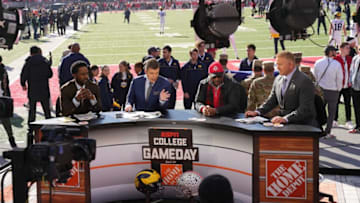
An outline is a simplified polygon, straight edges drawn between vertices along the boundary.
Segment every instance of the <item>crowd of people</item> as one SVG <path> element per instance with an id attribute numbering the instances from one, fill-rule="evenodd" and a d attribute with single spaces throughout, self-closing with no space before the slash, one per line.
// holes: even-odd
<path id="1" fill-rule="evenodd" d="M 162 111 L 175 108 L 177 100 L 176 93 L 181 83 L 183 94 L 183 101 L 184 109 L 194 109 L 205 116 L 228 116 L 237 113 L 246 113 L 246 117 L 259 115 L 271 118 L 273 123 L 283 124 L 288 123 L 306 124 L 320 127 L 321 122 L 317 119 L 318 107 L 314 101 L 315 95 L 319 95 L 328 107 L 328 113 L 325 131 L 326 138 L 332 138 L 331 128 L 338 126 L 338 111 L 341 95 L 345 104 L 346 126 L 350 133 L 360 133 L 360 78 L 359 69 L 360 57 L 348 42 L 342 42 L 338 54 L 335 47 L 330 45 L 324 50 L 325 57 L 317 61 L 312 72 L 310 67 L 301 65 L 302 53 L 279 52 L 276 58 L 277 71 L 275 71 L 275 63 L 271 61 L 261 61 L 256 56 L 256 46 L 252 44 L 247 45 L 247 57 L 242 60 L 239 67 L 240 73 L 252 73 L 245 79 L 238 82 L 227 66 L 227 54 L 220 54 L 220 61 L 215 61 L 215 52 L 210 53 L 206 51 L 204 41 L 197 41 L 194 48 L 189 51 L 189 61 L 182 65 L 172 54 L 172 48 L 167 45 L 161 49 L 157 47 L 150 47 L 146 56 L 139 62 L 134 65 L 134 72 L 128 61 L 121 61 L 118 66 L 118 70 L 110 79 L 110 68 L 106 65 L 101 66 L 93 65 L 80 51 L 80 45 L 76 43 L 71 44 L 64 52 L 58 69 L 59 85 L 61 95 L 56 104 L 56 116 L 67 116 L 80 113 L 107 111 Z M 29 106 L 28 124 L 35 121 L 36 103 L 40 101 L 46 118 L 51 118 L 51 104 L 49 84 L 49 80 L 53 75 L 51 68 L 52 60 L 42 56 L 42 50 L 34 45 L 30 50 L 30 55 L 26 60 L 22 70 L 20 79 L 23 90 L 28 92 Z M 1 87 L 0 92 L 2 96 L 10 96 L 8 81 L 6 70 L 1 63 L 0 68 Z M 7 131 L 11 145 L 15 146 L 10 123 L 2 121 Z M 356 126 L 351 121 L 351 98 L 355 112 Z"/>
<path id="2" fill-rule="evenodd" d="M 23 32 L 22 39 L 30 39 L 32 36 L 34 39 L 38 39 L 42 36 L 47 36 L 56 33 L 60 36 L 66 34 L 66 29 L 72 21 L 73 29 L 75 31 L 79 29 L 79 23 L 83 24 L 84 23 L 97 23 L 97 14 L 99 10 L 99 4 L 95 3 L 71 3 L 55 9 L 54 8 L 46 9 L 43 7 L 36 9 L 24 9 L 24 21 L 26 25 L 25 31 Z"/>

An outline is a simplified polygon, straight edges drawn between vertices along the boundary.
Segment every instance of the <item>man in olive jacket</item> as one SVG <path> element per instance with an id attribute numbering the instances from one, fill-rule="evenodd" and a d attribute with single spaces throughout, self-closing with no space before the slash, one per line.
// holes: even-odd
<path id="1" fill-rule="evenodd" d="M 210 66 L 208 70 L 209 74 L 208 78 L 204 79 L 200 82 L 195 100 L 195 109 L 199 112 L 206 116 L 227 116 L 232 115 L 236 113 L 244 113 L 247 106 L 247 98 L 245 90 L 240 84 L 224 75 L 224 70 L 222 66 L 219 62 L 213 62 Z"/>

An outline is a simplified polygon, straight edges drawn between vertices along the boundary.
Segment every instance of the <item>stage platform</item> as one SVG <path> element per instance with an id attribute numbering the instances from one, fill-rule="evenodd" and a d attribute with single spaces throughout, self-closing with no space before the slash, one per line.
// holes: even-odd
<path id="1" fill-rule="evenodd" d="M 320 139 L 320 162 L 319 166 L 320 170 L 320 173 L 326 174 L 349 175 L 360 175 L 360 134 L 351 134 L 347 132 L 348 130 L 344 128 L 334 128 L 332 132 L 337 137 L 330 139 Z"/>

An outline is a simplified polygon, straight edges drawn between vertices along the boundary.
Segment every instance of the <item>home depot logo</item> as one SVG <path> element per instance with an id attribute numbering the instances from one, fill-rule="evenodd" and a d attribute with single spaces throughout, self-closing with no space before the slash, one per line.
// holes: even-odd
<path id="1" fill-rule="evenodd" d="M 161 170 L 162 184 L 165 185 L 170 185 L 175 186 L 177 182 L 177 180 L 183 173 L 183 168 L 181 164 L 161 164 Z"/>
<path id="2" fill-rule="evenodd" d="M 274 198 L 297 199 L 306 199 L 307 186 L 306 177 L 307 179 L 306 172 L 307 172 L 306 165 L 306 160 L 288 160 L 270 159 L 266 159 L 266 198 Z"/>

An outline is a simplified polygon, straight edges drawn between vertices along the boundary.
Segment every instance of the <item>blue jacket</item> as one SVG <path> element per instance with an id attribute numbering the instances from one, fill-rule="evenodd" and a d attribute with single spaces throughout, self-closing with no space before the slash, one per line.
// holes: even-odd
<path id="1" fill-rule="evenodd" d="M 170 65 L 169 67 L 169 65 L 165 59 L 165 58 L 160 59 L 158 60 L 160 67 L 160 75 L 167 78 L 172 80 L 175 81 L 179 79 L 180 79 L 180 65 L 179 61 L 175 59 L 172 56 L 172 61 Z"/>
<path id="2" fill-rule="evenodd" d="M 248 58 L 247 57 L 242 60 L 241 61 L 239 66 L 239 70 L 242 71 L 252 71 L 252 67 L 253 61 L 252 61 L 249 66 L 247 62 Z M 257 59 L 258 59 L 255 55 L 254 60 Z"/>
<path id="3" fill-rule="evenodd" d="M 198 86 L 201 80 L 207 77 L 208 75 L 207 67 L 202 63 L 198 60 L 197 64 L 192 64 L 190 61 L 184 65 L 181 70 L 181 80 L 184 93 L 186 93 L 186 92 L 190 94 L 190 97 L 194 97 L 197 92 Z"/>
<path id="4" fill-rule="evenodd" d="M 89 61 L 85 56 L 80 53 L 70 53 L 70 54 L 64 57 L 61 61 L 59 68 L 59 79 L 60 87 L 67 82 L 73 79 L 73 78 L 70 68 L 71 70 L 71 65 L 75 62 L 80 60 L 85 61 L 90 67 L 90 63 Z"/>
<path id="5" fill-rule="evenodd" d="M 164 89 L 170 93 L 172 93 L 171 90 L 171 85 L 165 77 L 159 76 L 158 80 L 155 83 L 150 94 L 148 101 L 145 101 L 145 89 L 146 75 L 145 75 L 135 78 L 131 83 L 129 92 L 127 96 L 127 104 L 130 105 L 134 106 L 136 111 L 151 111 L 166 110 L 168 105 L 168 101 L 162 104 L 160 104 L 160 92 Z"/>
<path id="6" fill-rule="evenodd" d="M 205 52 L 205 54 L 203 58 L 200 57 L 200 54 L 198 60 L 205 65 L 206 69 L 207 70 L 209 66 L 210 66 L 213 61 L 214 63 L 214 59 L 213 58 L 209 53 Z"/>
<path id="7" fill-rule="evenodd" d="M 101 102 L 102 106 L 102 111 L 110 111 L 113 105 L 113 93 L 112 93 L 109 81 L 110 80 L 106 77 L 101 77 L 100 81 L 99 81 L 98 85 L 100 89 Z"/>

